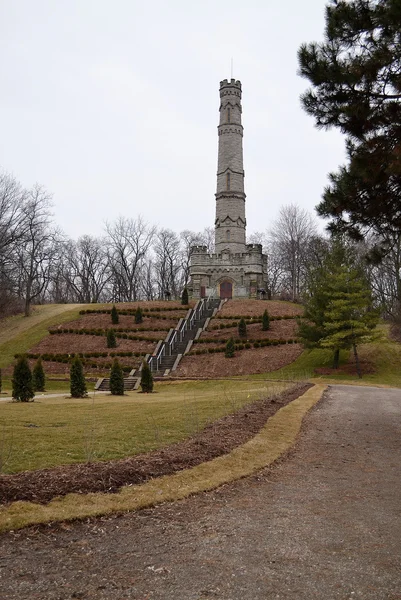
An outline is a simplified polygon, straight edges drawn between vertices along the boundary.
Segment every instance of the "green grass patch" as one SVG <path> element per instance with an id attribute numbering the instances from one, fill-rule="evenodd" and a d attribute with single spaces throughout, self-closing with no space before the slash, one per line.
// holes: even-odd
<path id="1" fill-rule="evenodd" d="M 42 307 L 38 307 L 40 310 L 29 317 L 18 315 L 6 321 L 1 338 L 3 341 L 0 346 L 0 368 L 4 368 L 13 362 L 15 353 L 25 353 L 32 347 L 49 334 L 48 328 L 77 318 L 79 317 L 79 311 L 84 305 L 77 305 L 72 309 L 62 305 L 47 305 Z"/>
<path id="2" fill-rule="evenodd" d="M 3 456 L 3 471 L 9 473 L 88 461 L 116 459 L 152 450 L 184 439 L 200 431 L 206 424 L 235 411 L 246 404 L 282 391 L 288 385 L 267 382 L 231 381 L 205 381 L 201 382 L 164 383 L 155 385 L 156 393 L 147 395 L 131 392 L 124 397 L 98 396 L 78 400 L 59 398 L 42 398 L 32 403 L 1 402 L 0 407 L 0 450 Z"/>

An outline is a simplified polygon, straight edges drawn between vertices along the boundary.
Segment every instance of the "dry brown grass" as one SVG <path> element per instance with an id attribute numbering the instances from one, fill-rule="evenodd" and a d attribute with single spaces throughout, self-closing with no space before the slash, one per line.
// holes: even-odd
<path id="1" fill-rule="evenodd" d="M 245 477 L 269 465 L 285 452 L 293 445 L 300 429 L 303 418 L 310 408 L 315 405 L 323 393 L 325 386 L 317 385 L 307 391 L 304 395 L 278 411 L 267 423 L 263 430 L 249 442 L 225 455 L 191 469 L 181 471 L 171 476 L 154 479 L 142 485 L 124 487 L 118 494 L 93 493 L 85 495 L 71 494 L 61 498 L 57 498 L 46 505 L 40 505 L 29 502 L 16 502 L 7 507 L 0 509 L 0 532 L 35 524 L 98 516 L 111 513 L 120 513 L 144 508 L 163 502 L 181 499 L 198 492 L 209 490 L 234 480 Z"/>

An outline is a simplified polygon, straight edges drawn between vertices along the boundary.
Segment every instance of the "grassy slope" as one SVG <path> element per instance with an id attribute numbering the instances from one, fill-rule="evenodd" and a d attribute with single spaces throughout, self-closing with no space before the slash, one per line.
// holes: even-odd
<path id="1" fill-rule="evenodd" d="M 0 368 L 8 366 L 13 360 L 14 354 L 26 352 L 31 347 L 37 343 L 47 335 L 49 335 L 47 330 L 50 326 L 59 324 L 77 318 L 81 309 L 85 305 L 79 304 L 61 305 L 45 305 L 36 307 L 32 315 L 26 318 L 22 315 L 18 315 L 5 320 L 0 323 L 1 332 L 0 335 Z"/>
<path id="2" fill-rule="evenodd" d="M 31 403 L 2 402 L 0 406 L 0 462 L 3 455 L 6 464 L 3 470 L 7 473 L 99 459 L 104 460 L 123 457 L 151 450 L 183 439 L 197 432 L 208 423 L 236 410 L 245 404 L 281 391 L 287 385 L 270 382 L 231 381 L 161 383 L 156 385 L 157 394 L 146 395 L 132 392 L 123 397 L 99 396 L 77 400 L 58 398 L 44 398 Z"/>

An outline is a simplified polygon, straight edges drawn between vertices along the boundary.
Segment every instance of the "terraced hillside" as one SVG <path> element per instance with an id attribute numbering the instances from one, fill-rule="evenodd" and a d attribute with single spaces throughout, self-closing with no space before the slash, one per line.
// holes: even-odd
<path id="1" fill-rule="evenodd" d="M 302 347 L 297 341 L 297 325 L 296 318 L 302 315 L 302 306 L 286 302 L 250 300 L 229 300 L 210 321 L 207 327 L 195 341 L 188 355 L 182 360 L 176 373 L 177 376 L 198 377 L 215 377 L 233 375 L 242 375 L 267 372 L 278 369 L 294 361 L 302 353 Z M 235 338 L 235 356 L 228 360 L 224 354 L 226 343 L 229 338 Z M 266 308 L 270 318 L 270 328 L 266 331 L 262 331 L 262 314 Z M 245 320 L 247 330 L 245 338 L 238 335 L 238 325 L 241 318 Z"/>
<path id="2" fill-rule="evenodd" d="M 119 316 L 118 324 L 111 323 L 111 305 L 89 306 L 82 308 L 78 318 L 49 328 L 49 334 L 28 350 L 28 357 L 32 363 L 41 355 L 47 375 L 68 375 L 71 355 L 79 354 L 83 360 L 86 375 L 96 377 L 106 375 L 111 367 L 112 360 L 117 356 L 125 372 L 138 367 L 146 355 L 153 352 L 158 341 L 165 338 L 168 331 L 176 326 L 179 319 L 185 316 L 189 307 L 183 306 L 178 302 L 155 302 L 126 303 L 116 305 Z M 106 336 L 109 329 L 114 329 L 117 344 L 117 348 L 108 348 Z M 135 323 L 135 313 L 139 305 L 143 312 L 143 323 Z"/>

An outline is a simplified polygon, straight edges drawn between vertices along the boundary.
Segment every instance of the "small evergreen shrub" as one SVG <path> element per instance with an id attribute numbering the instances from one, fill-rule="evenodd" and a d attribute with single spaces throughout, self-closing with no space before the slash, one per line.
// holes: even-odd
<path id="1" fill-rule="evenodd" d="M 82 362 L 80 358 L 76 355 L 73 359 L 71 363 L 70 372 L 70 391 L 71 397 L 76 398 L 81 398 L 87 395 L 86 383 L 84 375 Z"/>
<path id="2" fill-rule="evenodd" d="M 265 331 L 269 330 L 270 326 L 270 321 L 269 316 L 267 310 L 265 310 L 262 316 L 262 330 Z"/>
<path id="3" fill-rule="evenodd" d="M 118 324 L 119 322 L 119 317 L 118 312 L 115 306 L 114 304 L 111 310 L 111 320 L 112 324 Z"/>
<path id="4" fill-rule="evenodd" d="M 115 333 L 113 329 L 109 329 L 107 332 L 107 347 L 109 348 L 113 348 L 117 347 L 116 338 Z"/>
<path id="5" fill-rule="evenodd" d="M 33 387 L 34 391 L 45 391 L 45 375 L 43 367 L 41 358 L 39 357 L 33 369 L 32 374 Z"/>
<path id="6" fill-rule="evenodd" d="M 186 287 L 184 287 L 184 289 L 182 293 L 181 300 L 181 304 L 184 305 L 188 305 L 189 300 L 188 291 Z"/>
<path id="7" fill-rule="evenodd" d="M 13 371 L 12 386 L 12 397 L 19 402 L 28 402 L 33 400 L 34 396 L 34 392 L 32 378 L 32 373 L 26 356 L 22 355 L 18 359 Z"/>
<path id="8" fill-rule="evenodd" d="M 143 321 L 143 314 L 142 309 L 138 306 L 135 312 L 135 323 L 138 324 L 142 323 Z"/>
<path id="9" fill-rule="evenodd" d="M 112 395 L 124 395 L 124 377 L 122 368 L 117 358 L 115 358 L 111 368 L 110 377 L 110 390 Z"/>
<path id="10" fill-rule="evenodd" d="M 225 349 L 225 356 L 226 358 L 230 358 L 234 357 L 235 353 L 235 347 L 234 340 L 235 339 L 231 338 L 227 341 Z"/>
<path id="11" fill-rule="evenodd" d="M 246 323 L 245 322 L 244 318 L 241 318 L 238 325 L 238 332 L 239 336 L 243 338 L 246 337 L 247 333 Z"/>
<path id="12" fill-rule="evenodd" d="M 141 378 L 140 385 L 143 393 L 151 393 L 153 390 L 153 378 L 149 365 L 147 361 L 143 361 L 143 364 L 141 374 Z"/>

